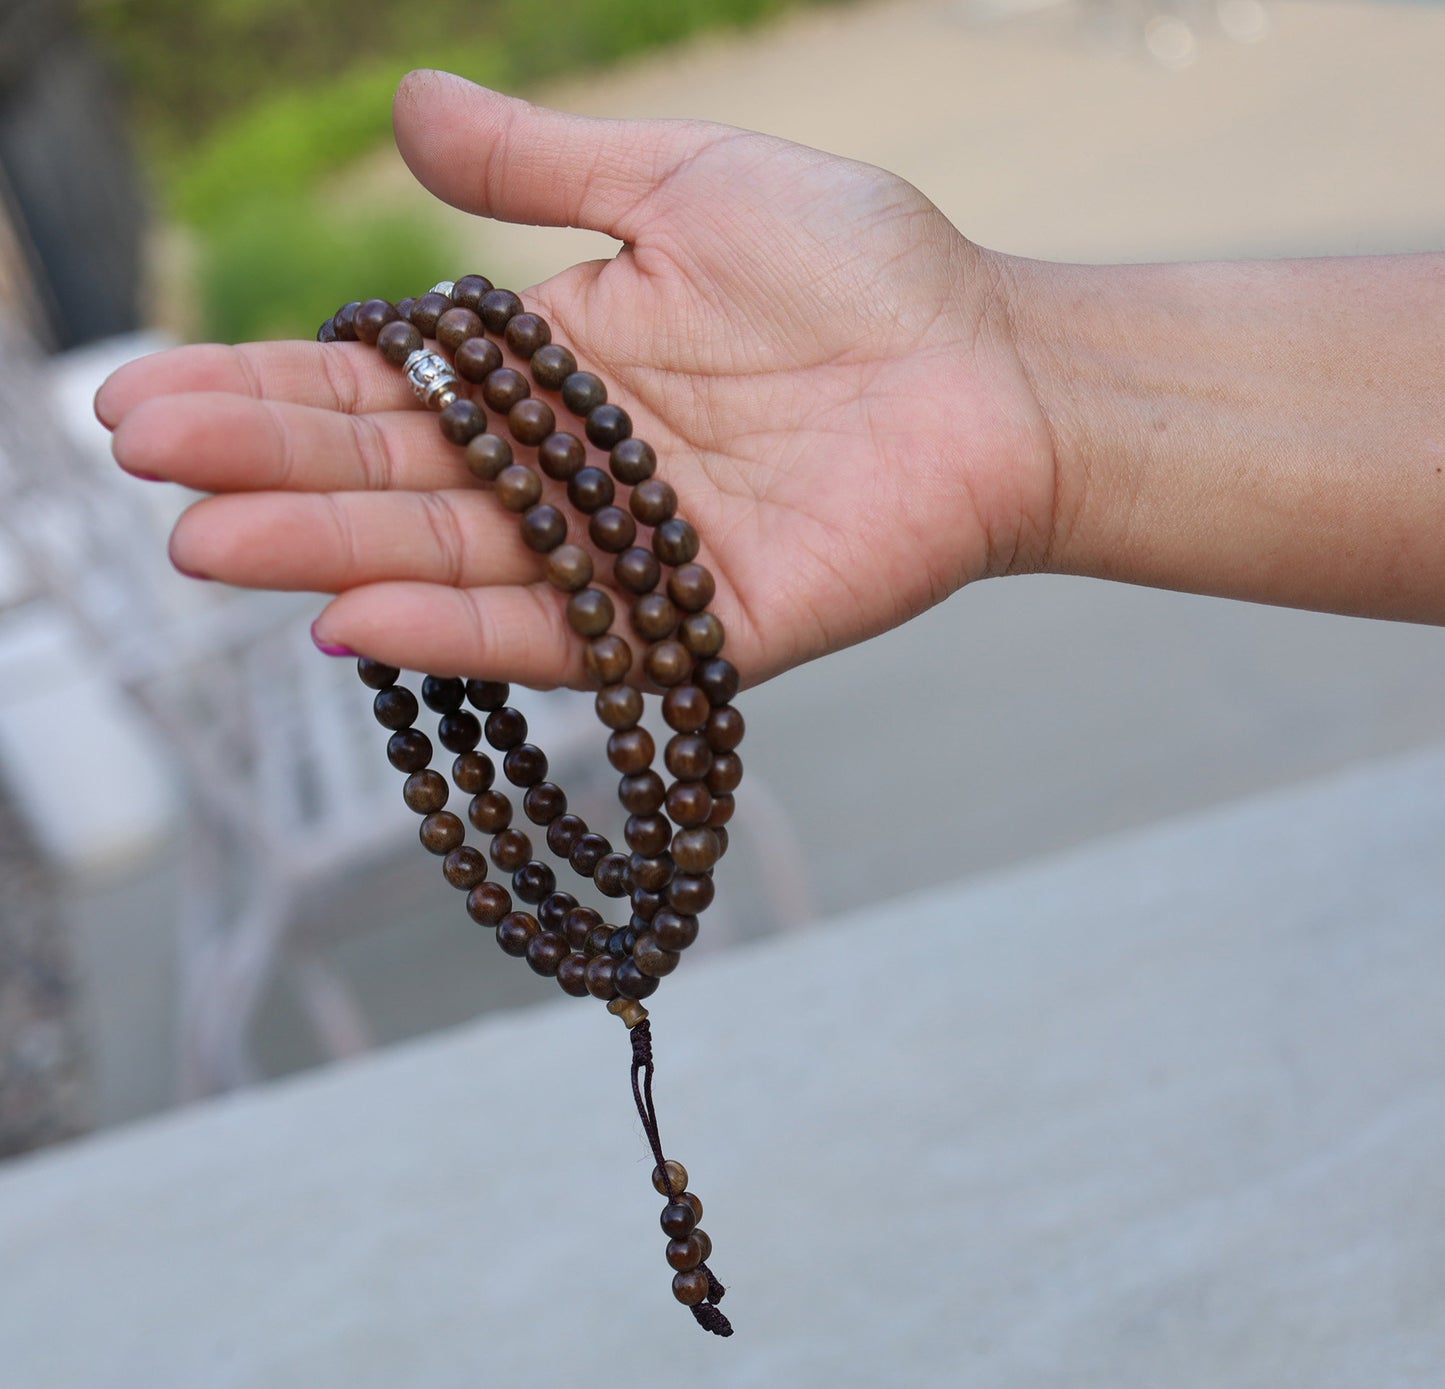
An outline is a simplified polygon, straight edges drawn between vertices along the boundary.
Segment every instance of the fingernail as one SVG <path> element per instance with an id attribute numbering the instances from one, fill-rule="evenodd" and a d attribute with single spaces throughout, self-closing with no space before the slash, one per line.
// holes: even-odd
<path id="1" fill-rule="evenodd" d="M 333 657 L 354 657 L 358 654 L 347 646 L 327 641 L 317 634 L 314 623 L 311 629 L 311 637 L 315 646 L 325 655 Z"/>

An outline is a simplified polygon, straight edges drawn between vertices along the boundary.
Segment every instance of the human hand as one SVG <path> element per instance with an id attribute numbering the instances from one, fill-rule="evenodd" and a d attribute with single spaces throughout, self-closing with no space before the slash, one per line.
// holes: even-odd
<path id="1" fill-rule="evenodd" d="M 614 260 L 572 266 L 523 296 L 628 411 L 700 534 L 732 660 L 749 684 L 899 624 L 977 577 L 1037 565 L 1048 546 L 1055 486 L 1051 438 L 1012 342 L 1004 260 L 967 242 L 916 189 L 886 172 L 765 136 L 697 122 L 603 121 L 550 112 L 439 73 L 419 72 L 405 80 L 395 101 L 397 144 L 418 179 L 438 197 L 481 216 L 601 230 L 626 243 Z M 396 371 L 360 343 L 182 347 L 123 367 L 101 388 L 96 405 L 123 468 L 211 492 L 178 521 L 170 547 L 178 568 L 232 584 L 336 593 L 315 624 L 317 639 L 408 668 L 499 677 L 535 686 L 584 682 L 580 648 L 513 519 L 486 496 Z"/>

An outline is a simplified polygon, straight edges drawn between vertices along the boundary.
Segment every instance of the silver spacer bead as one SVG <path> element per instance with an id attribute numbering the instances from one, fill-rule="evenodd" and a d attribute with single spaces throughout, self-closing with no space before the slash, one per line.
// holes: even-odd
<path id="1" fill-rule="evenodd" d="M 440 410 L 459 398 L 460 381 L 450 363 L 438 353 L 430 349 L 422 348 L 410 353 L 404 365 L 405 373 L 419 399 L 431 409 Z"/>
<path id="2" fill-rule="evenodd" d="M 434 285 L 429 292 L 441 294 L 449 298 L 452 296 L 455 286 L 455 282 L 450 280 L 444 280 Z"/>

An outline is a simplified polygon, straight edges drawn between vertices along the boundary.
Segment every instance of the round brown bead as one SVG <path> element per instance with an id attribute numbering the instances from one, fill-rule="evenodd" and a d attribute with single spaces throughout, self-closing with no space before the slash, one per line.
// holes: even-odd
<path id="1" fill-rule="evenodd" d="M 643 973 L 633 958 L 627 958 L 618 964 L 614 979 L 618 994 L 622 997 L 640 1001 L 655 993 L 660 981 Z"/>
<path id="2" fill-rule="evenodd" d="M 511 319 L 523 311 L 522 301 L 513 291 L 494 288 L 484 293 L 478 304 L 478 311 L 489 332 L 498 334 L 503 333 Z"/>
<path id="3" fill-rule="evenodd" d="M 633 544 L 637 533 L 636 523 L 629 513 L 614 505 L 603 507 L 592 516 L 589 525 L 589 534 L 594 544 L 600 549 L 609 553 L 616 553 L 625 550 Z"/>
<path id="4" fill-rule="evenodd" d="M 745 721 L 737 709 L 729 705 L 715 708 L 708 719 L 706 734 L 709 744 L 717 752 L 728 752 L 734 750 L 742 741 L 745 731 Z"/>
<path id="5" fill-rule="evenodd" d="M 633 910 L 633 924 L 645 928 L 665 905 L 665 895 L 634 888 L 631 898 Z"/>
<path id="6" fill-rule="evenodd" d="M 434 337 L 441 315 L 453 307 L 450 297 L 437 292 L 428 292 L 415 300 L 410 309 L 408 316 L 412 324 L 427 338 Z"/>
<path id="7" fill-rule="evenodd" d="M 475 749 L 482 737 L 481 725 L 477 717 L 467 709 L 444 715 L 438 726 L 438 738 L 447 750 L 457 754 L 467 753 Z"/>
<path id="8" fill-rule="evenodd" d="M 706 1275 L 699 1266 L 683 1271 L 678 1272 L 673 1276 L 672 1285 L 675 1298 L 685 1306 L 696 1307 L 706 1299 L 710 1286 Z"/>
<path id="9" fill-rule="evenodd" d="M 565 813 L 567 804 L 566 793 L 558 784 L 548 781 L 539 781 L 527 790 L 523 803 L 524 813 L 531 822 L 540 826 L 548 826 Z"/>
<path id="10" fill-rule="evenodd" d="M 653 978 L 661 978 L 671 973 L 677 966 L 681 958 L 678 952 L 668 951 L 660 946 L 655 933 L 648 932 L 639 936 L 634 946 L 633 957 L 642 973 Z"/>
<path id="11" fill-rule="evenodd" d="M 692 670 L 692 658 L 682 644 L 674 640 L 666 640 L 653 645 L 647 653 L 644 664 L 647 676 L 657 685 L 666 687 L 678 684 L 687 679 Z"/>
<path id="12" fill-rule="evenodd" d="M 499 413 L 508 414 L 516 404 L 530 395 L 530 388 L 524 376 L 511 368 L 499 367 L 488 374 L 482 383 L 483 398 L 488 407 Z"/>
<path id="13" fill-rule="evenodd" d="M 536 472 L 524 465 L 514 464 L 498 475 L 495 483 L 496 495 L 501 504 L 509 510 L 516 513 L 524 512 L 538 502 L 542 493 L 542 483 Z"/>
<path id="14" fill-rule="evenodd" d="M 632 660 L 631 648 L 623 638 L 613 633 L 595 638 L 589 642 L 584 654 L 584 666 L 590 676 L 602 685 L 620 683 L 631 668 Z"/>
<path id="15" fill-rule="evenodd" d="M 568 480 L 567 487 L 569 502 L 580 511 L 590 514 L 610 504 L 614 497 L 615 491 L 612 479 L 600 469 L 586 465 Z"/>
<path id="16" fill-rule="evenodd" d="M 632 628 L 647 641 L 660 641 L 670 636 L 675 629 L 681 614 L 666 595 L 654 592 L 638 597 L 633 603 L 630 615 Z"/>
<path id="17" fill-rule="evenodd" d="M 454 353 L 464 342 L 481 334 L 483 329 L 482 321 L 476 312 L 466 307 L 451 307 L 444 311 L 435 322 L 435 339 L 443 346 Z"/>
<path id="18" fill-rule="evenodd" d="M 585 951 L 589 956 L 600 955 L 609 955 L 608 947 L 613 928 L 606 924 L 600 924 L 588 932 L 584 947 Z"/>
<path id="19" fill-rule="evenodd" d="M 641 774 L 623 777 L 619 784 L 618 796 L 623 807 L 631 814 L 646 815 L 658 811 L 664 804 L 666 789 L 661 777 L 651 769 Z"/>
<path id="20" fill-rule="evenodd" d="M 494 766 L 488 755 L 478 752 L 467 752 L 456 758 L 452 768 L 452 777 L 458 788 L 465 793 L 473 795 L 487 790 L 493 785 L 495 774 Z"/>
<path id="21" fill-rule="evenodd" d="M 425 815 L 441 810 L 448 800 L 449 790 L 446 780 L 440 773 L 430 769 L 410 774 L 403 788 L 403 797 L 408 807 L 417 813 Z"/>
<path id="22" fill-rule="evenodd" d="M 563 930 L 563 923 L 569 912 L 579 906 L 576 897 L 567 892 L 553 890 L 540 905 L 537 912 L 538 919 L 543 928 L 561 934 Z"/>
<path id="23" fill-rule="evenodd" d="M 672 837 L 672 828 L 666 817 L 656 814 L 628 816 L 624 832 L 627 843 L 634 852 L 650 857 L 660 855 L 668 846 Z"/>
<path id="24" fill-rule="evenodd" d="M 586 997 L 589 993 L 586 980 L 586 960 L 581 954 L 569 954 L 562 959 L 557 968 L 555 976 L 560 987 L 568 994 L 575 997 Z"/>
<path id="25" fill-rule="evenodd" d="M 704 1263 L 711 1257 L 713 1249 L 712 1241 L 705 1231 L 700 1228 L 694 1228 L 693 1237 L 698 1240 L 702 1248 L 702 1256 Z"/>
<path id="26" fill-rule="evenodd" d="M 713 832 L 718 836 L 720 857 L 726 855 L 729 842 L 728 830 L 724 827 L 716 827 Z"/>
<path id="27" fill-rule="evenodd" d="M 657 526 L 670 519 L 675 513 L 677 505 L 676 493 L 668 483 L 655 477 L 638 484 L 632 491 L 629 503 L 633 514 L 640 523 L 651 526 Z"/>
<path id="28" fill-rule="evenodd" d="M 388 301 L 378 298 L 366 301 L 360 305 L 354 316 L 353 325 L 357 338 L 368 345 L 375 345 L 381 329 L 398 318 L 397 309 Z"/>
<path id="29" fill-rule="evenodd" d="M 554 870 L 544 862 L 531 858 L 513 871 L 512 884 L 513 891 L 521 900 L 534 905 L 542 903 L 556 890 L 556 878 Z"/>
<path id="30" fill-rule="evenodd" d="M 397 770 L 409 773 L 424 769 L 430 762 L 433 750 L 430 739 L 418 729 L 410 728 L 394 732 L 387 744 L 387 758 Z"/>
<path id="31" fill-rule="evenodd" d="M 580 547 L 572 544 L 562 544 L 549 555 L 546 572 L 547 580 L 560 591 L 573 593 L 585 588 L 593 577 L 593 563 L 590 555 Z"/>
<path id="32" fill-rule="evenodd" d="M 632 423 L 628 413 L 616 405 L 603 403 L 595 407 L 588 413 L 585 428 L 588 439 L 599 448 L 608 450 L 632 435 Z"/>
<path id="33" fill-rule="evenodd" d="M 600 721 L 609 729 L 622 730 L 634 728 L 642 717 L 643 703 L 640 692 L 632 686 L 614 685 L 599 691 L 594 702 L 595 711 Z"/>
<path id="34" fill-rule="evenodd" d="M 334 318 L 327 318 L 319 328 L 316 335 L 316 340 L 323 344 L 336 343 L 338 339 Z"/>
<path id="35" fill-rule="evenodd" d="M 555 480 L 565 482 L 573 478 L 586 464 L 586 452 L 581 440 L 569 433 L 558 431 L 547 436 L 538 446 L 538 462 L 541 469 L 547 476 Z"/>
<path id="36" fill-rule="evenodd" d="M 472 846 L 464 844 L 448 852 L 443 863 L 443 872 L 447 882 L 456 889 L 469 890 L 486 880 L 488 871 L 487 860 L 480 850 Z"/>
<path id="37" fill-rule="evenodd" d="M 361 656 L 357 663 L 358 676 L 365 685 L 375 690 L 388 689 L 395 684 L 400 675 L 400 670 L 396 667 Z"/>
<path id="38" fill-rule="evenodd" d="M 693 1211 L 695 1219 L 700 1222 L 703 1215 L 703 1205 L 700 1199 L 695 1193 L 688 1191 L 683 1191 L 676 1199 L 689 1205 Z"/>
<path id="39" fill-rule="evenodd" d="M 708 788 L 714 795 L 727 794 L 734 792 L 742 780 L 743 766 L 741 758 L 735 753 L 721 753 L 713 757 L 711 769 L 705 774 L 705 781 Z"/>
<path id="40" fill-rule="evenodd" d="M 426 675 L 422 685 L 422 701 L 432 710 L 439 713 L 449 713 L 460 709 L 465 699 L 465 684 L 460 678 Z"/>
<path id="41" fill-rule="evenodd" d="M 493 288 L 492 282 L 484 276 L 469 274 L 455 281 L 451 295 L 452 303 L 475 310 L 479 307 L 482 297 Z"/>
<path id="42" fill-rule="evenodd" d="M 539 931 L 529 942 L 526 949 L 526 959 L 533 971 L 545 977 L 554 976 L 563 960 L 571 954 L 561 937 L 551 932 Z"/>
<path id="43" fill-rule="evenodd" d="M 537 384 L 546 389 L 558 389 L 566 377 L 578 369 L 574 355 L 564 347 L 554 343 L 548 343 L 529 354 L 532 373 Z"/>
<path id="44" fill-rule="evenodd" d="M 661 1167 L 655 1166 L 651 1175 L 652 1184 L 657 1192 L 672 1199 L 687 1189 L 689 1177 L 684 1165 L 674 1160 L 666 1160 Z"/>
<path id="45" fill-rule="evenodd" d="M 506 323 L 504 333 L 507 344 L 516 355 L 529 360 L 536 351 L 551 342 L 551 333 L 548 324 L 538 315 L 526 312 L 514 314 Z"/>
<path id="46" fill-rule="evenodd" d="M 516 746 L 525 741 L 527 733 L 527 722 L 521 712 L 509 706 L 493 710 L 489 715 L 485 725 L 485 735 L 489 743 L 497 750 L 504 751 Z"/>
<path id="47" fill-rule="evenodd" d="M 376 336 L 376 349 L 394 367 L 406 366 L 406 358 L 422 348 L 422 336 L 413 325 L 398 320 L 385 326 Z"/>
<path id="48" fill-rule="evenodd" d="M 614 563 L 614 576 L 619 586 L 629 592 L 640 595 L 651 591 L 658 584 L 661 574 L 661 568 L 658 559 L 649 551 L 638 546 L 622 551 Z"/>
<path id="49" fill-rule="evenodd" d="M 699 665 L 694 676 L 694 682 L 702 689 L 714 706 L 726 705 L 735 697 L 741 684 L 736 667 L 723 658 L 713 658 Z"/>
<path id="50" fill-rule="evenodd" d="M 512 910 L 511 896 L 502 885 L 494 882 L 483 882 L 470 890 L 466 902 L 466 909 L 470 917 L 480 925 L 496 926 Z"/>
<path id="51" fill-rule="evenodd" d="M 691 615 L 684 620 L 679 634 L 683 643 L 695 658 L 705 658 L 714 656 L 721 650 L 724 643 L 724 630 L 719 620 L 711 613 L 702 612 Z"/>
<path id="52" fill-rule="evenodd" d="M 530 397 L 516 403 L 508 412 L 508 426 L 514 437 L 522 444 L 532 446 L 539 445 L 554 432 L 555 420 L 552 409 L 546 402 L 534 397 Z"/>
<path id="53" fill-rule="evenodd" d="M 587 832 L 586 822 L 574 814 L 565 813 L 549 824 L 546 833 L 547 848 L 560 857 L 567 858 L 576 840 Z"/>
<path id="54" fill-rule="evenodd" d="M 668 1236 L 675 1239 L 683 1238 L 690 1234 L 697 1224 L 697 1218 L 691 1204 L 681 1199 L 681 1192 L 665 1206 L 660 1218 L 661 1227 Z"/>
<path id="55" fill-rule="evenodd" d="M 584 950 L 588 936 L 603 922 L 600 915 L 593 907 L 577 906 L 567 912 L 562 924 L 562 934 L 572 948 L 578 950 Z"/>
<path id="56" fill-rule="evenodd" d="M 419 836 L 422 844 L 429 852 L 441 856 L 458 847 L 465 839 L 465 827 L 456 815 L 446 811 L 439 811 L 425 817 L 420 826 Z"/>
<path id="57" fill-rule="evenodd" d="M 704 875 L 679 875 L 674 877 L 667 890 L 669 905 L 680 914 L 697 916 L 712 902 L 715 890 L 712 877 Z"/>
<path id="58" fill-rule="evenodd" d="M 713 829 L 704 826 L 680 830 L 672 839 L 670 848 L 672 858 L 679 870 L 685 874 L 697 874 L 704 873 L 715 865 L 720 856 L 719 840 Z"/>
<path id="59" fill-rule="evenodd" d="M 486 337 L 474 336 L 464 341 L 456 348 L 453 361 L 458 374 L 470 382 L 479 384 L 485 381 L 491 374 L 502 366 L 503 358 L 498 346 Z"/>
<path id="60" fill-rule="evenodd" d="M 332 320 L 336 336 L 338 341 L 356 341 L 355 315 L 360 306 L 360 301 L 351 301 L 338 310 Z"/>
<path id="61" fill-rule="evenodd" d="M 530 838 L 524 831 L 514 828 L 508 828 L 495 835 L 490 846 L 490 855 L 494 864 L 504 872 L 513 872 L 532 859 L 532 846 Z"/>
<path id="62" fill-rule="evenodd" d="M 524 513 L 520 528 L 521 537 L 526 545 L 535 552 L 546 553 L 554 550 L 565 541 L 568 529 L 565 515 L 557 508 L 545 502 L 532 507 Z"/>
<path id="63" fill-rule="evenodd" d="M 471 474 L 483 482 L 494 482 L 502 472 L 513 464 L 513 454 L 510 444 L 500 436 L 490 433 L 482 433 L 475 436 L 468 442 L 464 456 L 465 463 Z"/>
<path id="64" fill-rule="evenodd" d="M 510 694 L 510 687 L 506 682 L 469 679 L 466 684 L 466 698 L 477 710 L 494 711 L 504 707 Z"/>
<path id="65" fill-rule="evenodd" d="M 591 832 L 584 832 L 576 837 L 568 853 L 568 861 L 573 870 L 584 877 L 591 877 L 597 865 L 605 855 L 611 851 L 611 845 L 605 837 Z"/>
<path id="66" fill-rule="evenodd" d="M 493 790 L 486 790 L 474 796 L 469 806 L 468 815 L 471 822 L 481 833 L 496 834 L 510 826 L 513 813 L 511 802 L 504 792 Z"/>
<path id="67" fill-rule="evenodd" d="M 651 856 L 635 852 L 627 860 L 628 880 L 632 885 L 648 891 L 659 891 L 665 888 L 673 875 L 674 867 L 671 858 L 664 854 Z"/>
<path id="68" fill-rule="evenodd" d="M 532 743 L 523 743 L 509 750 L 504 757 L 503 768 L 507 780 L 517 787 L 531 787 L 545 778 L 548 770 L 548 758 L 541 748 Z"/>
<path id="69" fill-rule="evenodd" d="M 525 956 L 532 940 L 539 932 L 539 923 L 528 912 L 512 911 L 503 916 L 497 924 L 496 931 L 497 943 L 504 952 L 515 957 Z"/>
<path id="70" fill-rule="evenodd" d="M 641 439 L 630 437 L 616 444 L 610 451 L 609 466 L 615 478 L 626 485 L 635 485 L 646 480 L 653 475 L 657 462 L 655 453 L 651 446 Z"/>
<path id="71" fill-rule="evenodd" d="M 701 690 L 689 683 L 669 688 L 662 701 L 662 711 L 665 722 L 677 732 L 692 733 L 701 731 L 707 724 L 712 707 Z"/>
<path id="72" fill-rule="evenodd" d="M 409 728 L 414 724 L 419 712 L 418 700 L 410 690 L 402 686 L 392 686 L 378 692 L 373 701 L 373 713 L 378 723 L 391 730 L 401 730 Z"/>
<path id="73" fill-rule="evenodd" d="M 715 580 L 709 570 L 699 564 L 685 563 L 675 570 L 669 578 L 668 591 L 674 603 L 685 612 L 698 612 L 711 602 L 716 592 Z"/>
<path id="74" fill-rule="evenodd" d="M 703 1261 L 702 1246 L 700 1241 L 696 1239 L 695 1232 L 683 1238 L 670 1240 L 666 1247 L 665 1256 L 669 1265 L 679 1272 L 686 1272 L 697 1268 Z"/>
<path id="75" fill-rule="evenodd" d="M 706 824 L 712 808 L 712 796 L 701 782 L 681 781 L 668 788 L 665 804 L 669 815 L 680 827 L 698 827 Z"/>
<path id="76" fill-rule="evenodd" d="M 721 832 L 719 858 L 724 850 L 726 842 L 724 827 L 732 817 L 735 809 L 735 799 L 730 793 L 713 796 L 713 805 L 706 822 L 707 826 Z"/>
<path id="77" fill-rule="evenodd" d="M 655 752 L 654 740 L 646 728 L 638 726 L 613 732 L 607 742 L 607 758 L 615 769 L 625 775 L 631 775 L 645 771 L 651 765 Z"/>
<path id="78" fill-rule="evenodd" d="M 679 733 L 670 738 L 665 749 L 665 764 L 673 775 L 682 781 L 696 781 L 705 778 L 713 763 L 714 756 L 705 738 L 697 734 L 685 734 Z"/>
<path id="79" fill-rule="evenodd" d="M 586 415 L 606 400 L 606 388 L 599 378 L 589 372 L 575 371 L 563 379 L 561 386 L 562 400 L 569 410 L 578 415 Z"/>
<path id="80" fill-rule="evenodd" d="M 569 626 L 582 637 L 597 637 L 606 632 L 611 625 L 614 617 L 612 600 L 604 590 L 589 588 L 572 596 L 567 602 L 566 613 Z"/>
<path id="81" fill-rule="evenodd" d="M 629 867 L 628 857 L 620 853 L 609 853 L 600 860 L 593 874 L 594 885 L 607 897 L 619 897 L 626 896 L 630 890 Z"/>
<path id="82" fill-rule="evenodd" d="M 652 932 L 660 947 L 674 952 L 685 950 L 695 942 L 699 931 L 699 921 L 695 915 L 679 912 L 669 907 L 664 907 L 655 914 L 652 923 Z"/>
<path id="83" fill-rule="evenodd" d="M 653 550 L 662 562 L 673 566 L 686 564 L 696 557 L 700 543 L 696 530 L 686 521 L 675 517 L 665 521 L 656 527 L 652 540 Z"/>
<path id="84" fill-rule="evenodd" d="M 585 970 L 585 980 L 588 991 L 592 996 L 604 1000 L 611 1000 L 617 996 L 616 983 L 616 963 L 609 955 L 597 954 L 588 960 Z"/>
<path id="85" fill-rule="evenodd" d="M 416 302 L 416 297 L 405 297 L 397 301 L 396 307 L 400 316 L 409 322 L 409 316 L 412 307 Z"/>

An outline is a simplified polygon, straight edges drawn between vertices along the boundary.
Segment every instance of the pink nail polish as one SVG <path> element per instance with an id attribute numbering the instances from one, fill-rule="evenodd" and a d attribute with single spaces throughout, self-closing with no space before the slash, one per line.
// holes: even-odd
<path id="1" fill-rule="evenodd" d="M 318 635 L 313 624 L 311 635 L 313 642 L 319 651 L 328 656 L 335 657 L 354 657 L 358 654 L 347 646 L 326 641 Z"/>

